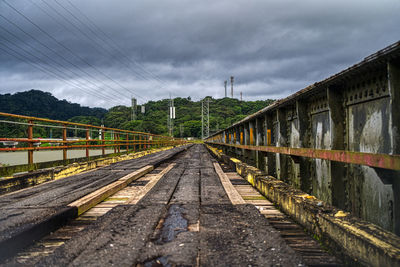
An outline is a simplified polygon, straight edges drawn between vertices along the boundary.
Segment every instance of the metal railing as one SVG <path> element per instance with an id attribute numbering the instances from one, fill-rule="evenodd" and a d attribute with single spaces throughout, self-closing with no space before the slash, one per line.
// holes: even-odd
<path id="1" fill-rule="evenodd" d="M 0 112 L 0 125 L 6 125 L 11 126 L 11 132 L 20 132 L 12 134 L 17 136 L 0 137 L 0 141 L 5 147 L 0 147 L 0 151 L 28 151 L 28 165 L 34 164 L 34 152 L 45 150 L 63 150 L 63 160 L 67 161 L 67 151 L 74 149 L 86 149 L 86 158 L 90 159 L 90 149 L 101 149 L 103 157 L 106 153 L 106 149 L 113 149 L 115 153 L 121 153 L 121 149 L 127 152 L 134 152 L 154 148 L 181 145 L 187 142 L 183 139 L 177 139 L 172 137 L 159 135 L 148 133 L 85 124 L 19 115 Z M 43 138 L 44 132 L 46 136 L 48 129 L 50 133 L 50 137 Z M 22 138 L 21 133 L 25 134 Z"/>

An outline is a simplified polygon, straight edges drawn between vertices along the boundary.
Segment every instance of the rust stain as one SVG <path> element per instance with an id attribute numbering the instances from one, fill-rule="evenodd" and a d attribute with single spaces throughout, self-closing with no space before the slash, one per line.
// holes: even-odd
<path id="1" fill-rule="evenodd" d="M 274 147 L 276 146 L 260 146 L 238 145 L 229 145 L 221 143 L 211 143 L 209 144 L 223 145 L 235 147 L 248 150 L 262 151 L 267 152 L 284 154 L 288 155 L 329 160 L 334 161 L 352 164 L 364 165 L 372 167 L 395 170 L 400 170 L 400 155 L 379 154 L 359 152 L 339 150 L 327 150 L 308 148 Z"/>
<path id="2" fill-rule="evenodd" d="M 250 145 L 254 145 L 254 141 L 253 130 L 254 132 L 253 128 L 250 128 Z"/>

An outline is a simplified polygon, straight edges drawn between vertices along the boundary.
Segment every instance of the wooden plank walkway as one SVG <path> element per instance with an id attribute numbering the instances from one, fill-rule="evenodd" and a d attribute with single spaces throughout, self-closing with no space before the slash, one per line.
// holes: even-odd
<path id="1" fill-rule="evenodd" d="M 278 230 L 290 247 L 301 255 L 304 261 L 307 266 L 338 266 L 342 264 L 338 259 L 325 251 L 318 242 L 309 236 L 302 227 L 297 224 L 286 215 L 280 211 L 268 200 L 261 194 L 249 183 L 238 174 L 235 172 L 227 172 L 226 175 L 246 204 L 253 204 L 274 228 Z"/>

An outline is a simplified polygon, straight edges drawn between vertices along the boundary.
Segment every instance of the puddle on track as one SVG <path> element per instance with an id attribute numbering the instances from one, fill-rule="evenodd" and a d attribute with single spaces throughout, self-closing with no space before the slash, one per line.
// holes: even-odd
<path id="1" fill-rule="evenodd" d="M 188 221 L 183 217 L 183 213 L 184 209 L 178 205 L 171 205 L 168 210 L 168 214 L 164 220 L 161 230 L 161 231 L 157 240 L 155 243 L 158 244 L 162 244 L 173 241 L 179 233 L 188 231 Z"/>

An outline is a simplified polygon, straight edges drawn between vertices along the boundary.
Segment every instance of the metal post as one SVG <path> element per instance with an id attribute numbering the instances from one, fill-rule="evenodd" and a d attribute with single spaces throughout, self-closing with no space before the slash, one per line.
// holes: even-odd
<path id="1" fill-rule="evenodd" d="M 101 134 L 102 132 L 101 136 L 102 142 L 102 156 L 105 156 L 105 140 L 104 142 L 105 138 L 105 130 L 103 126 L 101 129 Z"/>
<path id="2" fill-rule="evenodd" d="M 88 148 L 89 142 L 89 130 L 90 129 L 86 128 L 86 157 L 89 161 L 89 146 Z"/>
<path id="3" fill-rule="evenodd" d="M 29 141 L 28 145 L 32 150 L 28 150 L 28 164 L 31 165 L 33 164 L 33 141 Z M 27 122 L 29 123 L 28 127 L 28 131 L 27 133 L 28 135 L 28 139 L 32 140 L 31 139 L 33 138 L 33 123 L 31 120 Z"/>
<path id="4" fill-rule="evenodd" d="M 126 137 L 126 152 L 129 152 L 129 135 L 127 132 Z"/>
<path id="5" fill-rule="evenodd" d="M 66 147 L 67 145 L 66 141 L 67 139 L 67 129 L 65 124 L 64 123 L 63 134 L 63 146 Z M 63 148 L 63 159 L 65 165 L 67 158 L 67 149 L 65 148 Z"/>
<path id="6" fill-rule="evenodd" d="M 114 150 L 114 154 L 117 153 L 116 140 L 116 133 L 114 132 L 112 132 L 112 136 L 110 137 L 114 140 L 112 142 Z"/>
<path id="7" fill-rule="evenodd" d="M 119 154 L 120 152 L 121 145 L 119 144 L 121 144 L 120 139 L 120 135 L 118 132 L 117 137 L 118 151 Z"/>
<path id="8" fill-rule="evenodd" d="M 135 134 L 133 134 L 133 150 L 134 154 L 136 151 L 136 141 Z"/>

